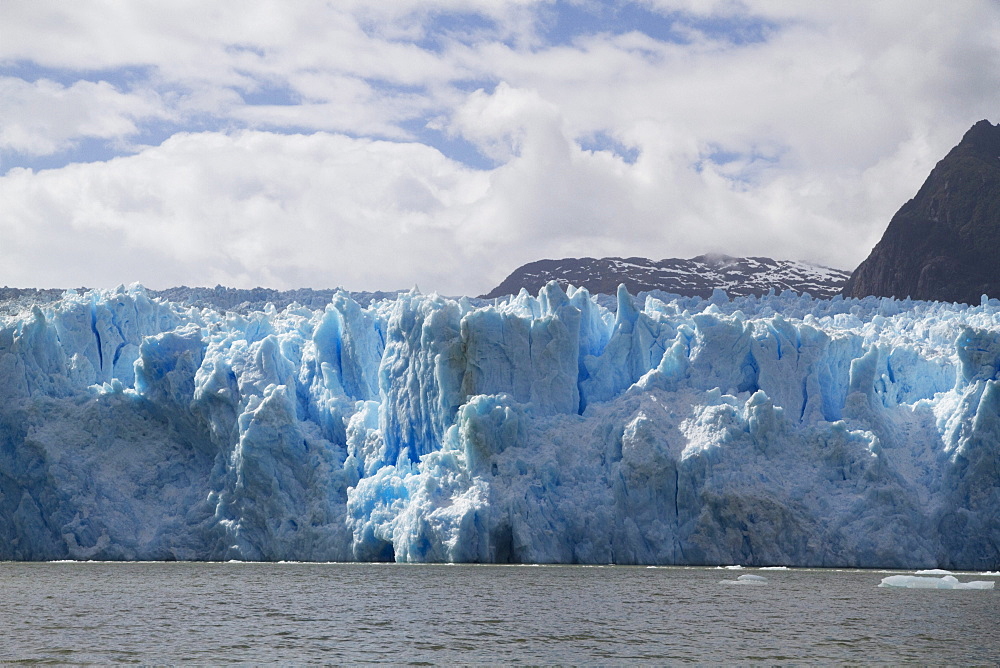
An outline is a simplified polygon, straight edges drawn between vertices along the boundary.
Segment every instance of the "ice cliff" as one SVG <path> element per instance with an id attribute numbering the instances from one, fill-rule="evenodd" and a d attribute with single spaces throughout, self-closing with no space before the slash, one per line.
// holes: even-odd
<path id="1" fill-rule="evenodd" d="M 152 299 L 141 287 L 66 295 L 60 300 L 0 319 L 0 559 L 147 559 L 354 560 L 855 566 L 997 569 L 1000 563 L 1000 301 L 975 306 L 880 299 L 822 301 L 792 294 L 730 300 L 647 296 L 640 306 L 622 289 L 615 308 L 604 308 L 584 290 L 564 292 L 552 283 L 539 293 L 488 304 L 411 293 L 363 307 L 341 292 L 321 311 L 294 306 L 239 315 Z"/>

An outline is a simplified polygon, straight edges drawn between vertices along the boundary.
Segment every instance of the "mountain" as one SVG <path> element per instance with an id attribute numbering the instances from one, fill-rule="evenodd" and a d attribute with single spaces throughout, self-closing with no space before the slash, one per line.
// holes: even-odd
<path id="1" fill-rule="evenodd" d="M 585 288 L 593 294 L 615 294 L 619 284 L 624 284 L 630 293 L 657 290 L 684 296 L 710 297 L 714 288 L 722 288 L 731 296 L 764 295 L 772 288 L 777 292 L 789 290 L 819 298 L 829 298 L 839 293 L 850 272 L 807 263 L 759 257 L 736 258 L 716 254 L 684 259 L 673 258 L 656 261 L 644 258 L 569 258 L 557 260 L 544 259 L 521 266 L 483 298 L 491 298 L 518 293 L 522 287 L 532 294 L 554 279 L 564 288 L 569 284 Z"/>
<path id="2" fill-rule="evenodd" d="M 1000 127 L 984 120 L 975 124 L 957 145 L 938 163 L 914 198 L 903 205 L 891 220 L 883 236 L 869 256 L 855 271 L 843 289 L 844 296 L 861 298 L 870 295 L 979 304 L 982 294 L 1000 298 Z"/>

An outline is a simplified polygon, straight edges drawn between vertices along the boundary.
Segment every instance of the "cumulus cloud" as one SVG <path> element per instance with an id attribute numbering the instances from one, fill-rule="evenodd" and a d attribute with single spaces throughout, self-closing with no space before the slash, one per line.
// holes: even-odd
<path id="1" fill-rule="evenodd" d="M 793 3 L 770 0 L 641 0 L 611 3 L 475 0 L 263 3 L 145 2 L 106 4 L 8 0 L 0 30 L 0 62 L 16 65 L 0 82 L 0 156 L 8 170 L 17 154 L 53 154 L 88 138 L 116 141 L 139 137 L 152 120 L 172 128 L 163 144 L 129 149 L 134 155 L 37 171 L 13 169 L 1 177 L 4 282 L 25 284 L 208 283 L 398 288 L 413 285 L 449 293 L 487 291 L 522 261 L 565 255 L 689 256 L 709 251 L 805 259 L 850 269 L 864 258 L 892 215 L 973 121 L 1000 116 L 1000 6 L 990 0 Z M 19 78 L 24 66 L 42 68 L 43 76 Z M 120 67 L 133 74 L 123 84 Z"/>
<path id="2" fill-rule="evenodd" d="M 109 285 L 137 280 L 154 287 L 183 284 L 269 285 L 286 288 L 307 285 L 371 289 L 412 285 L 416 276 L 456 289 L 469 274 L 453 234 L 454 214 L 484 190 L 486 176 L 444 158 L 439 152 L 421 145 L 372 141 L 322 133 L 305 136 L 246 131 L 231 135 L 216 133 L 179 134 L 136 155 L 94 165 L 77 164 L 38 173 L 16 169 L 0 179 L 0 198 L 10 205 L 4 222 L 5 272 L 14 283 L 35 283 L 44 275 L 46 284 L 75 285 L 84 280 Z"/>
<path id="3" fill-rule="evenodd" d="M 140 121 L 164 117 L 168 115 L 156 96 L 148 92 L 122 93 L 106 82 L 78 81 L 68 87 L 43 78 L 31 83 L 15 77 L 0 77 L 0 148 L 28 155 L 45 155 L 64 150 L 77 141 L 84 138 L 123 139 L 138 133 Z"/>

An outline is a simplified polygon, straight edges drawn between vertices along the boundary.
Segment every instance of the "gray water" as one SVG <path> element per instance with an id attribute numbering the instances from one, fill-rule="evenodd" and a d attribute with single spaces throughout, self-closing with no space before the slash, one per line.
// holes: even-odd
<path id="1" fill-rule="evenodd" d="M 841 663 L 995 663 L 1000 655 L 1000 591 L 895 590 L 876 587 L 886 573 L 867 571 L 799 570 L 777 571 L 628 567 L 197 563 L 6 563 L 0 563 L 0 662 L 141 663 L 521 663 L 606 664 L 830 662 Z M 765 575 L 769 582 L 761 586 L 723 585 L 741 574 Z M 960 576 L 961 581 L 988 577 Z"/>

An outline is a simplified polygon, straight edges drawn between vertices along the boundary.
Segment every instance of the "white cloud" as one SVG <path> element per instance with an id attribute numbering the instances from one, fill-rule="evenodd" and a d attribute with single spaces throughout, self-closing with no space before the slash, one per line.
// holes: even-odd
<path id="1" fill-rule="evenodd" d="M 139 132 L 137 122 L 167 115 L 157 96 L 149 92 L 122 93 L 106 82 L 79 81 L 70 86 L 43 79 L 30 83 L 16 77 L 0 77 L 0 148 L 30 155 L 48 155 L 65 149 L 81 138 L 122 139 Z"/>
<path id="2" fill-rule="evenodd" d="M 186 284 L 266 285 L 279 287 L 343 285 L 353 289 L 409 287 L 418 276 L 455 291 L 473 272 L 451 234 L 452 215 L 484 191 L 485 176 L 449 161 L 432 149 L 420 145 L 368 141 L 321 133 L 305 136 L 246 131 L 232 135 L 213 133 L 176 135 L 160 146 L 104 163 L 74 165 L 37 173 L 17 169 L 0 178 L 0 197 L 7 213 L 0 222 L 0 234 L 5 240 L 5 281 L 21 284 L 76 285 L 84 283 L 111 286 L 138 280 L 152 287 Z"/>
<path id="3" fill-rule="evenodd" d="M 929 170 L 978 118 L 995 117 L 1000 105 L 1000 42 L 995 41 L 1000 8 L 989 3 L 972 2 L 946 7 L 933 3 L 905 3 L 870 12 L 859 5 L 835 8 L 821 3 L 780 4 L 754 3 L 767 20 L 787 21 L 767 42 L 735 48 L 708 40 L 691 45 L 661 44 L 637 35 L 600 35 L 539 53 L 526 53 L 491 43 L 475 54 L 512 86 L 530 89 L 537 98 L 559 109 L 565 129 L 574 139 L 604 129 L 642 153 L 638 167 L 648 166 L 650 178 L 659 175 L 663 212 L 679 235 L 668 245 L 655 245 L 664 254 L 680 254 L 693 243 L 713 243 L 729 253 L 790 254 L 850 268 L 862 260 L 896 208 L 913 194 Z M 697 179 L 689 167 L 718 149 L 738 157 L 728 167 L 711 166 Z M 635 220 L 620 228 L 634 239 Z M 675 186 L 685 191 L 683 199 L 669 196 Z M 738 177 L 737 181 L 713 181 L 710 176 Z M 771 157 L 767 160 L 750 160 L 755 153 Z M 734 10 L 735 4 L 711 5 Z"/>
<path id="4" fill-rule="evenodd" d="M 413 284 L 446 292 L 483 292 L 523 261 L 566 255 L 688 256 L 710 251 L 809 259 L 849 269 L 864 258 L 892 215 L 970 125 L 981 118 L 1000 119 L 1000 6 L 988 0 L 792 3 L 775 0 L 646 0 L 643 5 L 668 17 L 679 11 L 685 43 L 658 41 L 638 30 L 576 35 L 568 46 L 547 46 L 540 38 L 544 14 L 560 11 L 554 2 L 281 2 L 76 3 L 6 0 L 0 31 L 0 61 L 83 70 L 112 81 L 114 68 L 129 67 L 139 78 L 131 88 L 84 80 L 70 85 L 6 78 L 0 104 L 0 149 L 49 154 L 86 137 L 117 139 L 133 137 L 148 119 L 169 118 L 181 128 L 191 118 L 215 127 L 321 131 L 306 136 L 259 132 L 185 133 L 130 157 L 42 172 L 12 171 L 0 180 L 4 265 L 12 283 L 62 285 L 143 280 L 158 286 L 184 282 L 396 288 Z M 414 141 L 413 124 L 429 119 L 452 138 L 470 143 L 499 166 L 483 173 L 469 169 Z M 599 135 L 638 152 L 633 165 L 608 151 L 584 151 L 580 145 Z M 764 41 L 736 44 L 724 27 L 764 25 Z M 483 20 L 440 21 L 448 13 L 478 13 Z M 393 138 L 401 144 L 343 137 Z M 268 91 L 288 99 L 269 103 Z"/>

